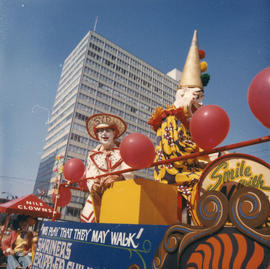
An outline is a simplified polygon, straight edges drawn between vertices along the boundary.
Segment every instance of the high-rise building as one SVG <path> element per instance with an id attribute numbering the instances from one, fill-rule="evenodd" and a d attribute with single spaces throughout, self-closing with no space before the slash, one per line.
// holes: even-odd
<path id="1" fill-rule="evenodd" d="M 78 158 L 85 162 L 88 151 L 98 144 L 88 136 L 85 126 L 85 121 L 91 114 L 105 112 L 120 116 L 126 121 L 128 128 L 126 134 L 137 132 L 145 134 L 155 142 L 155 134 L 147 123 L 155 108 L 173 103 L 177 84 L 177 80 L 165 74 L 93 31 L 89 31 L 65 60 L 63 66 L 62 71 L 50 120 L 49 126 L 34 188 L 34 193 L 42 192 L 51 195 L 53 191 L 55 174 L 54 169 L 57 155 L 62 154 L 65 161 L 71 158 Z M 72 189 L 72 201 L 61 212 L 62 218 L 68 220 L 79 220 L 80 212 L 84 204 L 85 193 Z M 153 178 L 153 170 L 145 169 L 135 172 L 138 177 Z M 174 78 L 180 71 L 172 70 Z"/>

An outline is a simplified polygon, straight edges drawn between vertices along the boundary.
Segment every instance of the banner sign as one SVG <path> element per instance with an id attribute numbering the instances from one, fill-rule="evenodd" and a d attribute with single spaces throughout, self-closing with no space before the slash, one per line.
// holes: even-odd
<path id="1" fill-rule="evenodd" d="M 107 224 L 87 223 L 65 222 L 58 222 L 44 221 L 41 228 L 34 258 L 31 269 L 90 269 L 137 268 L 147 269 L 151 267 L 152 261 L 156 250 L 162 240 L 164 234 L 169 226 L 165 225 L 143 225 L 121 224 Z"/>
<path id="2" fill-rule="evenodd" d="M 223 184 L 227 182 L 234 182 L 243 184 L 245 186 L 249 186 L 257 188 L 263 191 L 270 199 L 270 165 L 259 159 L 253 156 L 245 154 L 237 153 L 228 154 L 221 157 L 210 163 L 210 164 L 204 171 L 201 177 L 201 181 L 200 185 L 203 190 L 220 190 Z"/>

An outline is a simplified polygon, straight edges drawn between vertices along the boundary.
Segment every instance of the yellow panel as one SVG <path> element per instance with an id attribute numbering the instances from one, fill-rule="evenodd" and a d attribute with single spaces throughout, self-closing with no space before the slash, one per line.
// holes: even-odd
<path id="1" fill-rule="evenodd" d="M 138 224 L 169 225 L 175 224 L 177 221 L 177 193 L 176 186 L 164 184 L 140 178 L 137 179 L 117 182 L 103 194 L 100 217 L 100 223 L 115 223 Z"/>

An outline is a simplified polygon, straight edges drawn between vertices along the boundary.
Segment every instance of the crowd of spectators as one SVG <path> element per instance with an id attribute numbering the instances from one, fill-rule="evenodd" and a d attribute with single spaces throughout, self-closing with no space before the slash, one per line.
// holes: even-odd
<path id="1" fill-rule="evenodd" d="M 34 255 L 35 250 L 38 236 L 38 232 L 34 230 L 36 220 L 29 216 L 22 215 L 18 215 L 12 222 L 5 231 L 1 244 L 1 258 L 0 263 L 5 264 L 7 269 L 30 269 Z M 0 230 L 4 229 L 3 225 Z"/>

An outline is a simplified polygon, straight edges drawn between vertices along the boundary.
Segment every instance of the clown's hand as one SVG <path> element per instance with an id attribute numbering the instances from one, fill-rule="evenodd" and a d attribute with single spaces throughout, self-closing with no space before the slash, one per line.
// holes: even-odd
<path id="1" fill-rule="evenodd" d="M 102 194 L 102 192 L 101 187 L 100 182 L 101 184 L 100 179 L 96 179 L 95 181 L 94 179 L 94 182 L 91 188 L 91 194 L 93 195 L 97 195 L 101 196 Z"/>
<path id="2" fill-rule="evenodd" d="M 117 181 L 121 181 L 125 179 L 124 178 L 122 175 L 110 175 L 104 178 L 102 178 L 100 185 L 101 185 L 102 191 L 103 192 L 108 188 L 112 187 L 113 183 Z"/>

